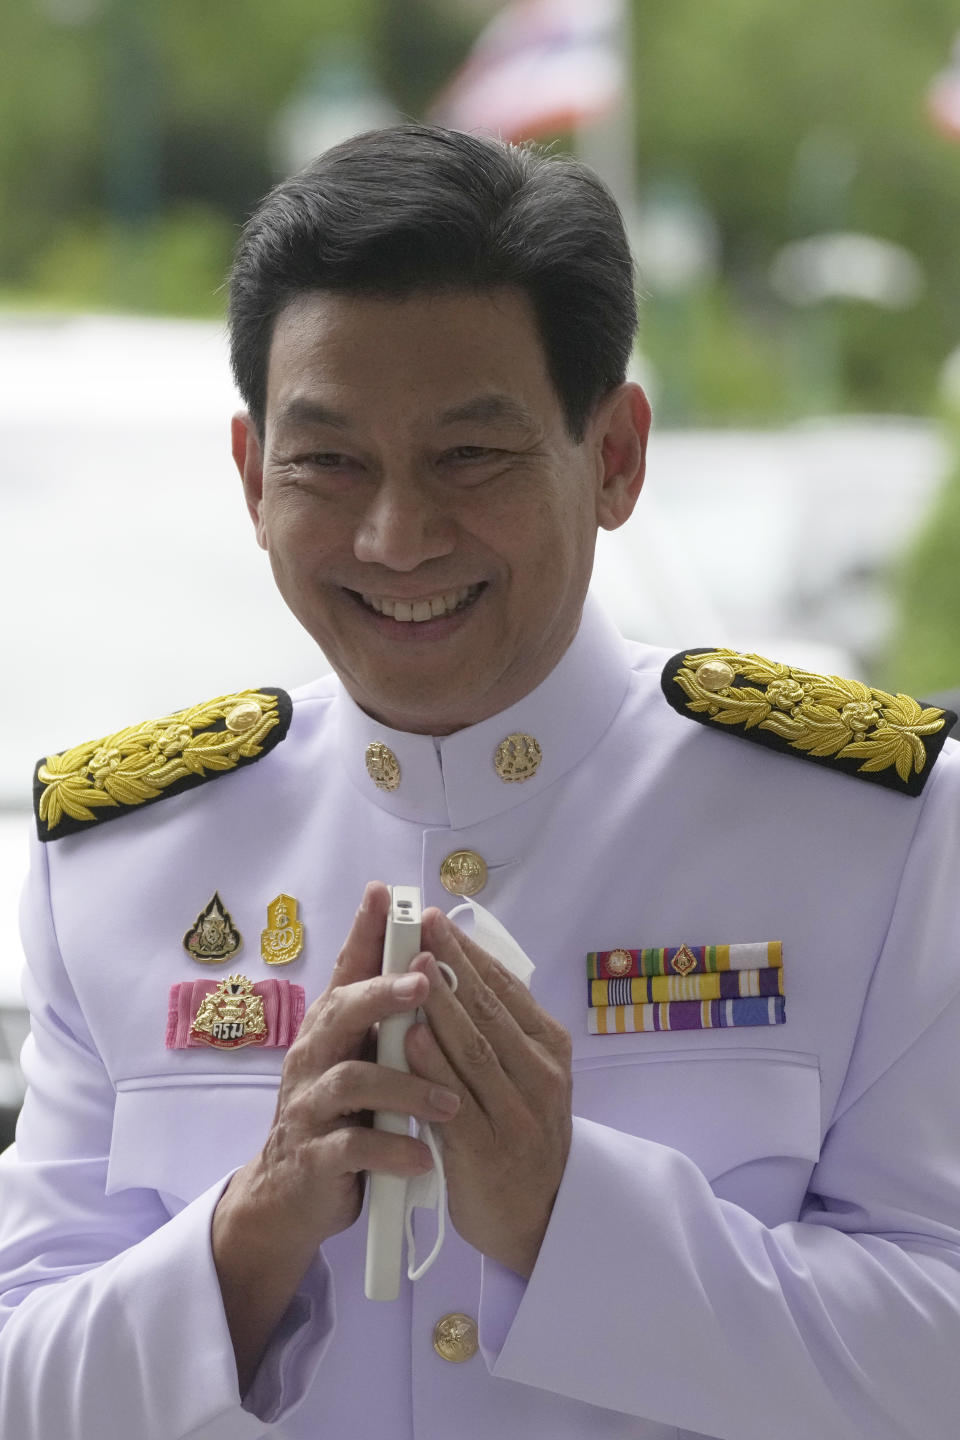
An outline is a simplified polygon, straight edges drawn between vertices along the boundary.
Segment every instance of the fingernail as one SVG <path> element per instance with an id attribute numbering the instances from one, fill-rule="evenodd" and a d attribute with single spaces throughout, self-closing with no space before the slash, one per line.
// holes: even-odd
<path id="1" fill-rule="evenodd" d="M 457 1094 L 441 1087 L 432 1087 L 428 1096 L 429 1103 L 433 1109 L 443 1114 L 451 1116 L 455 1114 L 460 1107 L 460 1099 Z"/>
<path id="2" fill-rule="evenodd" d="M 392 982 L 392 993 L 397 999 L 408 1000 L 418 993 L 421 987 L 420 975 L 407 973 L 398 977 Z"/>

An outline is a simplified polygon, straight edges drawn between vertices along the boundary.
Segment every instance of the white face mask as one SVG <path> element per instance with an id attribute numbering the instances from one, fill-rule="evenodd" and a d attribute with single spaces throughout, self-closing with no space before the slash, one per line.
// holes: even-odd
<path id="1" fill-rule="evenodd" d="M 435 1167 L 425 1175 L 412 1178 L 407 1184 L 405 1210 L 405 1228 L 408 1258 L 407 1276 L 412 1282 L 424 1275 L 439 1255 L 444 1239 L 446 1218 L 446 1182 L 439 1137 L 428 1122 L 417 1122 L 417 1134 L 429 1148 Z M 498 919 L 472 899 L 466 899 L 448 912 L 448 918 L 454 922 L 466 912 L 472 912 L 473 925 L 461 926 L 479 946 L 490 954 L 528 987 L 535 968 L 534 964 Z M 417 1266 L 413 1230 L 413 1208 L 432 1209 L 437 1211 L 437 1229 L 435 1242 L 429 1255 Z M 457 978 L 449 968 L 441 963 L 440 967 L 455 991 Z"/>

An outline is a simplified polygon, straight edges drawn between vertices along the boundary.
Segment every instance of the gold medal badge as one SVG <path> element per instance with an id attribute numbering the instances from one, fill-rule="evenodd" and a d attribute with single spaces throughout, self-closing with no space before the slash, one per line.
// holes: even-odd
<path id="1" fill-rule="evenodd" d="M 261 932 L 261 954 L 264 962 L 270 965 L 285 965 L 296 959 L 301 953 L 303 946 L 304 927 L 298 921 L 298 903 L 293 897 L 281 893 L 267 907 L 267 928 Z"/>
<path id="2" fill-rule="evenodd" d="M 242 937 L 222 903 L 219 894 L 215 893 L 205 909 L 197 916 L 193 926 L 183 937 L 183 946 L 193 959 L 201 963 L 217 964 L 232 958 L 242 946 Z"/>
<path id="3" fill-rule="evenodd" d="M 263 1044 L 267 1036 L 267 1026 L 262 998 L 254 992 L 253 981 L 239 975 L 230 975 L 218 984 L 215 991 L 206 996 L 199 1008 L 190 1030 L 190 1038 L 217 1048 L 235 1048 L 251 1044 Z"/>

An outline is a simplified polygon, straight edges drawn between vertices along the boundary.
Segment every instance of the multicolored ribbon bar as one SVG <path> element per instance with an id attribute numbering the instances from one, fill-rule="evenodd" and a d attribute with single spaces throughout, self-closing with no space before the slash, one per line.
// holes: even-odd
<path id="1" fill-rule="evenodd" d="M 687 946 L 636 949 L 622 948 L 588 953 L 587 958 L 587 974 L 590 981 L 677 975 L 710 974 L 718 972 L 782 967 L 782 943 L 777 941 L 723 945 Z"/>
<path id="2" fill-rule="evenodd" d="M 588 980 L 588 1006 L 593 1007 L 635 1005 L 639 1004 L 734 999 L 783 995 L 783 969 L 770 966 L 764 969 L 723 971 L 711 974 L 669 975 L 645 978 L 628 977 L 606 980 Z"/>
<path id="3" fill-rule="evenodd" d="M 601 1035 L 781 1024 L 785 1022 L 785 1001 L 780 995 L 766 998 L 753 998 L 703 1001 L 676 1001 L 668 1003 L 604 1006 L 588 1009 L 588 1030 L 590 1034 Z"/>

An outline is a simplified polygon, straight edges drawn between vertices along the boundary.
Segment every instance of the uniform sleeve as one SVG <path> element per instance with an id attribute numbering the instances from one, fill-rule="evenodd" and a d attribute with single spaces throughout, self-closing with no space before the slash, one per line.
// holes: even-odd
<path id="1" fill-rule="evenodd" d="M 157 1193 L 144 1189 L 104 1193 L 115 1095 L 94 1049 L 78 1002 L 61 963 L 50 909 L 45 851 L 39 846 L 20 917 L 29 966 L 24 985 L 33 1027 L 22 1058 L 28 1087 L 15 1146 L 0 1159 L 0 1434 L 19 1440 L 83 1440 L 124 1434 L 142 1440 L 240 1440 L 265 1435 L 299 1403 L 311 1382 L 332 1326 L 326 1268 L 319 1259 L 281 1324 L 243 1406 L 211 1249 L 210 1222 L 225 1179 L 170 1218 Z"/>
<path id="2" fill-rule="evenodd" d="M 492 1374 L 725 1440 L 939 1440 L 955 1440 L 960 1404 L 960 1112 L 956 1094 L 956 1067 L 960 1044 L 960 793 L 956 750 L 929 786 L 884 946 L 875 968 L 849 1070 L 799 1219 L 771 1227 L 713 1192 L 695 1163 L 675 1149 L 578 1119 L 569 1161 L 537 1265 L 526 1288 L 486 1267 L 480 1330 Z"/>

